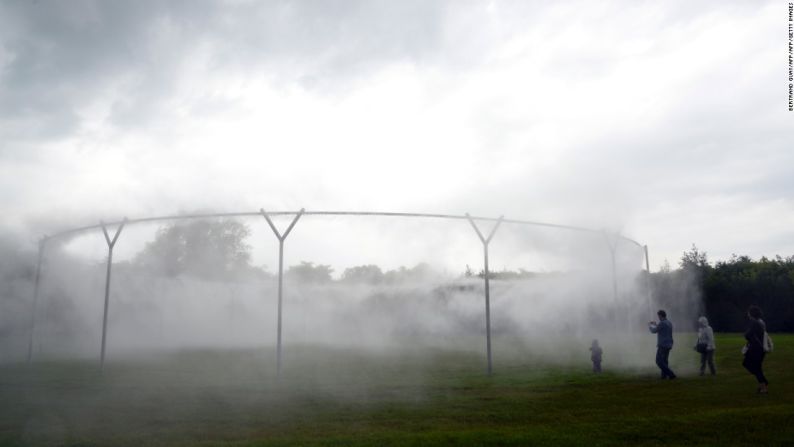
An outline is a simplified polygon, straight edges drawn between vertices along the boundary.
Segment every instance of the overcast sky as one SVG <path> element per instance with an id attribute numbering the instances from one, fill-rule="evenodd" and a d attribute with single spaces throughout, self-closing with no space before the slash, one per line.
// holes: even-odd
<path id="1" fill-rule="evenodd" d="M 735 254 L 794 256 L 794 113 L 787 111 L 787 2 L 673 1 L 572 2 L 376 1 L 163 2 L 147 1 L 0 1 L 0 209 L 4 210 L 2 228 L 30 242 L 43 232 L 124 216 L 139 217 L 199 210 L 360 210 L 490 215 L 616 229 L 650 246 L 653 268 L 668 259 L 673 266 L 693 242 L 716 260 Z"/>

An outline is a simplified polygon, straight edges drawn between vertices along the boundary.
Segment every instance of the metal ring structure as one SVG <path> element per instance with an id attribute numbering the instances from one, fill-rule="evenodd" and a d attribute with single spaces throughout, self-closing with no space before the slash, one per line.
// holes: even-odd
<path id="1" fill-rule="evenodd" d="M 282 304 L 283 253 L 285 239 L 299 219 L 303 216 L 368 216 L 457 220 L 465 220 L 469 222 L 483 245 L 484 259 L 485 318 L 486 330 L 487 374 L 492 375 L 491 335 L 490 324 L 490 293 L 488 255 L 488 246 L 500 224 L 510 224 L 545 227 L 571 231 L 601 234 L 605 236 L 612 259 L 612 271 L 615 299 L 617 299 L 617 288 L 615 264 L 615 252 L 620 241 L 628 242 L 643 250 L 647 272 L 649 272 L 648 253 L 647 245 L 642 245 L 637 241 L 619 234 L 610 234 L 605 231 L 576 226 L 524 220 L 476 216 L 427 213 L 379 212 L 371 211 L 307 211 L 303 209 L 296 211 L 260 211 L 246 212 L 209 213 L 172 215 L 118 220 L 72 228 L 45 236 L 40 240 L 33 295 L 29 334 L 28 363 L 32 362 L 36 320 L 36 308 L 38 299 L 42 265 L 46 243 L 52 240 L 65 238 L 93 230 L 102 230 L 108 246 L 108 251 L 102 338 L 100 358 L 100 369 L 104 369 L 108 310 L 110 293 L 113 249 L 123 228 L 132 224 L 197 219 L 252 217 L 263 216 L 279 241 L 279 270 L 276 374 L 280 377 L 282 362 L 282 339 L 281 334 Z M 283 235 L 275 227 L 270 218 L 276 216 L 293 216 L 293 221 Z M 492 222 L 494 226 L 486 239 L 475 222 Z M 107 227 L 117 227 L 116 232 L 111 239 Z M 648 289 L 648 301 L 650 306 L 650 289 Z"/>

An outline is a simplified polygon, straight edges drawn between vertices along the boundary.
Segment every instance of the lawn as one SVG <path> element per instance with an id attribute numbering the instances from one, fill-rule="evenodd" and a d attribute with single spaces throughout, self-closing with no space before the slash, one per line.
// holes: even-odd
<path id="1" fill-rule="evenodd" d="M 592 375 L 585 360 L 577 365 L 542 365 L 535 360 L 502 354 L 493 377 L 484 375 L 482 353 L 435 349 L 407 349 L 398 356 L 358 351 L 304 346 L 290 348 L 281 380 L 273 376 L 272 351 L 191 351 L 110 362 L 100 375 L 95 361 L 39 361 L 35 365 L 0 365 L 0 445 L 250 446 L 255 445 L 485 445 L 794 445 L 794 335 L 775 335 L 776 349 L 764 364 L 770 383 L 770 395 L 756 395 L 754 379 L 741 368 L 741 335 L 718 334 L 717 377 L 698 377 L 692 368 L 697 356 L 687 345 L 674 348 L 673 366 L 681 366 L 680 379 L 660 382 L 652 364 L 653 352 L 649 353 L 649 368 Z"/>

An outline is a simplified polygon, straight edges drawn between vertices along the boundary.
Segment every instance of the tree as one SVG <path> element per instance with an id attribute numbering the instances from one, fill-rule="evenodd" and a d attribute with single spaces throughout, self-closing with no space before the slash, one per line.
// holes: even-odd
<path id="1" fill-rule="evenodd" d="M 370 284 L 377 284 L 382 282 L 384 275 L 381 269 L 376 265 L 363 265 L 345 269 L 341 278 L 343 282 Z"/>
<path id="2" fill-rule="evenodd" d="M 301 261 L 300 265 L 290 266 L 285 273 L 285 276 L 289 279 L 298 282 L 308 284 L 322 284 L 331 282 L 332 280 L 331 274 L 334 270 L 328 265 L 323 265 L 321 264 L 315 265 L 311 262 Z"/>
<path id="3" fill-rule="evenodd" d="M 402 266 L 395 270 L 390 270 L 384 273 L 384 281 L 391 284 L 407 282 L 421 282 L 425 281 L 437 275 L 427 263 L 420 263 L 411 268 L 407 268 Z"/>
<path id="4" fill-rule="evenodd" d="M 691 249 L 683 253 L 680 261 L 679 262 L 680 267 L 684 270 L 691 269 L 696 269 L 698 270 L 707 269 L 709 265 L 706 252 L 700 252 L 693 242 Z"/>
<path id="5" fill-rule="evenodd" d="M 227 279 L 245 274 L 251 274 L 255 269 L 250 265 L 251 247 L 245 242 L 250 234 L 249 226 L 234 220 L 199 220 L 186 223 L 178 223 L 159 229 L 155 238 L 134 258 L 134 264 L 169 276 L 190 275 L 213 280 Z"/>
<path id="6" fill-rule="evenodd" d="M 713 328 L 718 331 L 744 331 L 746 324 L 746 310 L 750 304 L 759 305 L 764 311 L 764 319 L 770 331 L 794 331 L 794 256 L 785 258 L 777 256 L 773 259 L 763 257 L 756 261 L 747 256 L 733 255 L 728 261 L 719 261 L 713 266 L 709 264 L 706 254 L 694 246 L 682 255 L 679 269 L 673 270 L 665 268 L 651 275 L 653 293 L 660 305 L 673 313 L 697 310 L 708 317 Z M 702 306 L 694 309 L 694 305 Z"/>
<path id="7" fill-rule="evenodd" d="M 684 277 L 681 283 L 684 287 L 681 293 L 682 302 L 697 303 L 691 310 L 702 314 L 704 309 L 703 302 L 703 291 L 706 278 L 710 275 L 711 266 L 709 265 L 706 252 L 700 252 L 693 242 L 691 249 L 683 253 L 679 264 L 681 267 L 680 275 Z"/>

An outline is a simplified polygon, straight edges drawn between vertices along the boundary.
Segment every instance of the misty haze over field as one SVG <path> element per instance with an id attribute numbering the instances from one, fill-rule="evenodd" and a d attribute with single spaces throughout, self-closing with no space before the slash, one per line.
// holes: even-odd
<path id="1" fill-rule="evenodd" d="M 415 212 L 514 218 L 587 227 L 594 233 L 504 224 L 490 246 L 492 272 L 530 273 L 496 278 L 492 282 L 493 336 L 557 363 L 586 358 L 590 339 L 602 338 L 608 357 L 630 367 L 646 363 L 654 337 L 636 337 L 659 305 L 645 285 L 643 252 L 634 244 L 622 243 L 617 251 L 615 296 L 607 234 L 621 234 L 649 246 L 651 271 L 674 263 L 694 242 L 717 261 L 738 253 L 756 256 L 794 253 L 794 152 L 789 150 L 794 127 L 786 106 L 781 34 L 782 6 L 775 2 L 636 2 L 412 1 L 272 2 L 225 1 L 87 2 L 0 2 L 0 238 L 0 356 L 5 363 L 25 359 L 32 316 L 36 317 L 35 357 L 93 358 L 99 351 L 107 245 L 99 231 L 48 242 L 39 302 L 32 313 L 37 240 L 46 235 L 96 222 L 190 213 L 316 210 Z M 284 344 L 355 346 L 384 351 L 397 346 L 435 344 L 482 352 L 484 323 L 481 244 L 465 221 L 305 216 L 286 240 L 285 267 L 326 268 L 330 276 L 319 282 L 288 274 L 284 299 Z M 240 257 L 226 259 L 207 247 L 187 254 L 185 266 L 168 259 L 169 245 L 145 251 L 172 222 L 129 225 L 115 248 L 109 311 L 108 358 L 154 349 L 273 347 L 275 334 L 277 241 L 262 217 L 242 219 Z M 681 294 L 670 319 L 686 330 L 702 306 L 696 293 Z M 376 265 L 383 275 L 380 281 L 345 281 L 346 268 Z M 670 290 L 691 290 L 694 279 L 681 276 Z M 282 232 L 290 221 L 277 218 Z M 184 247 L 200 247 L 200 237 Z"/>
<path id="2" fill-rule="evenodd" d="M 137 244 L 133 224 L 120 235 L 118 245 L 128 243 L 127 255 L 114 258 L 108 329 L 108 358 L 113 361 L 143 354 L 186 349 L 270 349 L 275 345 L 277 278 L 273 269 L 253 265 L 250 254 L 257 250 L 271 249 L 270 260 L 277 252 L 272 240 L 264 247 L 254 247 L 254 223 L 264 227 L 261 221 L 215 219 L 171 223 L 136 233 L 151 239 Z M 446 247 L 435 229 L 392 228 L 391 236 L 412 236 L 417 247 L 423 241 L 434 250 L 421 250 L 409 265 L 380 268 L 370 261 L 380 258 L 368 252 L 337 254 L 341 260 L 350 255 L 366 261 L 356 268 L 293 261 L 296 255 L 286 257 L 283 333 L 287 363 L 292 348 L 308 345 L 360 349 L 381 355 L 421 346 L 482 354 L 485 347 L 485 318 L 481 244 L 467 222 L 446 222 L 434 225 L 445 228 Z M 630 241 L 612 239 L 603 234 L 505 224 L 495 233 L 491 246 L 491 321 L 493 338 L 546 363 L 579 364 L 586 360 L 589 342 L 597 337 L 606 348 L 611 368 L 644 366 L 655 341 L 650 335 L 638 339 L 635 334 L 647 332 L 645 324 L 657 307 L 645 283 L 643 250 Z M 44 263 L 33 354 L 38 359 L 97 358 L 100 339 L 105 281 L 105 259 L 87 256 L 94 241 L 106 242 L 97 229 L 71 240 L 49 240 Z M 32 284 L 33 253 L 20 249 L 18 260 L 5 265 L 4 274 L 8 277 L 21 270 L 3 305 L 4 361 L 19 361 L 26 355 Z M 307 228 L 327 227 L 341 220 L 307 216 L 295 226 L 286 245 L 289 254 Z M 699 306 L 693 300 L 676 317 L 687 330 Z M 528 270 L 514 265 L 529 261 L 559 268 Z M 617 243 L 615 281 L 613 285 L 609 243 Z M 492 223 L 479 223 L 487 235 Z"/>

